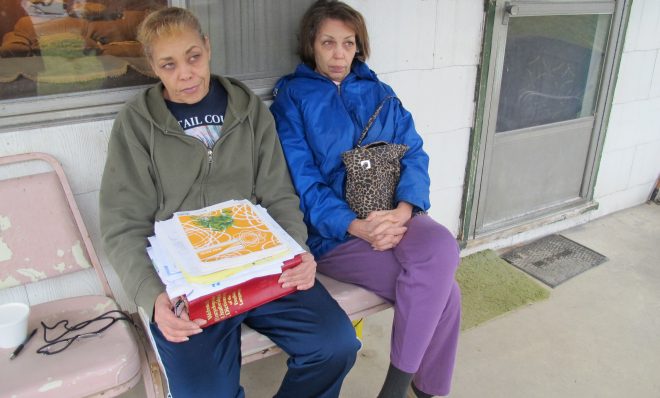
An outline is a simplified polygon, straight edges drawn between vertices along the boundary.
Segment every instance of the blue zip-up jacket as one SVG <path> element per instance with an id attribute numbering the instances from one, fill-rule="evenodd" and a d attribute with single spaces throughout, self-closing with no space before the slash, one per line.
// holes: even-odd
<path id="1" fill-rule="evenodd" d="M 352 149 L 356 145 L 363 128 L 383 98 L 389 95 L 395 95 L 391 87 L 381 82 L 365 63 L 354 60 L 351 73 L 339 85 L 304 64 L 300 64 L 294 73 L 281 78 L 276 85 L 274 92 L 274 101 L 270 108 L 275 118 L 277 128 L 294 184 L 301 201 L 301 206 L 308 229 L 308 245 L 315 256 L 319 257 L 351 238 L 347 232 L 349 225 L 356 217 L 344 199 L 345 168 L 341 158 L 342 152 Z M 422 148 L 422 139 L 415 129 L 411 114 L 396 100 L 388 100 L 369 131 L 363 145 L 376 141 L 384 141 L 409 145 L 409 149 L 402 160 L 401 178 L 395 194 L 395 203 L 402 201 L 410 203 L 418 210 L 428 211 L 430 179 L 428 173 L 428 157 Z"/>

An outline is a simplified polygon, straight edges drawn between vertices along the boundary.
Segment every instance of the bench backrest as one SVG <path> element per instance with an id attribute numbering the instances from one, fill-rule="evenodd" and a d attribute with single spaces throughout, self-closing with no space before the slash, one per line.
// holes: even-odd
<path id="1" fill-rule="evenodd" d="M 94 268 L 106 296 L 113 297 L 108 282 L 99 262 L 61 165 L 52 156 L 42 153 L 29 153 L 10 156 L 0 157 L 0 289 L 6 289 L 72 273 Z"/>

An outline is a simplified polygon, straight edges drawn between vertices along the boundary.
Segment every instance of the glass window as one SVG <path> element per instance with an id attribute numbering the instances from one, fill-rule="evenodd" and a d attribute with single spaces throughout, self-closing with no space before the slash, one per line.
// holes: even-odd
<path id="1" fill-rule="evenodd" d="M 166 5 L 187 5 L 200 19 L 203 29 L 210 37 L 213 55 L 212 72 L 241 79 L 260 94 L 267 97 L 276 79 L 286 73 L 290 73 L 299 61 L 295 53 L 297 27 L 302 15 L 313 0 L 225 0 L 221 1 L 199 0 L 0 0 L 0 128 L 9 129 L 22 126 L 103 117 L 113 114 L 140 86 L 156 82 L 136 37 L 137 26 L 150 10 Z"/>
<path id="2" fill-rule="evenodd" d="M 3 12 L 0 21 L 2 41 L 0 48 L 0 99 L 12 99 L 131 86 L 154 82 L 140 45 L 136 40 L 136 28 L 150 9 L 166 4 L 166 0 L 137 1 L 96 0 L 92 2 L 72 0 L 12 0 L 0 0 Z"/>
<path id="3" fill-rule="evenodd" d="M 510 18 L 504 60 L 501 91 L 496 131 L 501 132 L 580 118 L 593 115 L 610 26 L 611 15 L 565 15 Z"/>

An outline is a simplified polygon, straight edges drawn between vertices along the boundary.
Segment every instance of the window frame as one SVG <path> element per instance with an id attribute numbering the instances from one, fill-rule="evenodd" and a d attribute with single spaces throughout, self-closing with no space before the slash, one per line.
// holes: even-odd
<path id="1" fill-rule="evenodd" d="M 0 132 L 28 129 L 65 124 L 72 122 L 82 122 L 113 118 L 124 104 L 138 93 L 151 86 L 147 84 L 130 87 L 51 95 L 47 96 L 4 100 L 0 102 Z M 279 77 L 258 79 L 246 80 L 242 81 L 263 100 L 267 101 L 272 98 L 272 88 Z"/>

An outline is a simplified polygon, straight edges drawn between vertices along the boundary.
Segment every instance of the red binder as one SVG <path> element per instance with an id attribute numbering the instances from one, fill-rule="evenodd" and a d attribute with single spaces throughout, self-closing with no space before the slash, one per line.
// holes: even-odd
<path id="1" fill-rule="evenodd" d="M 189 302 L 188 307 L 189 318 L 192 320 L 197 319 L 204 319 L 208 322 L 201 327 L 206 327 L 252 309 L 296 291 L 296 287 L 282 288 L 278 281 L 281 274 L 275 274 L 252 279 L 242 283 L 196 299 Z M 297 255 L 283 263 L 282 270 L 293 268 L 302 262 L 301 256 Z"/>

